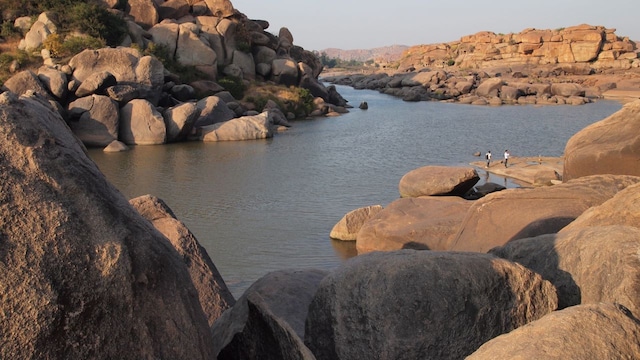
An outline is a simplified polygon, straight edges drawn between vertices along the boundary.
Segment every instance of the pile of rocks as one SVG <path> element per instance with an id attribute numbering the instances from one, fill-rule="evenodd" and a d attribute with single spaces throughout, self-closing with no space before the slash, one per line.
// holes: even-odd
<path id="1" fill-rule="evenodd" d="M 189 140 L 216 141 L 253 139 L 271 137 L 278 127 L 290 127 L 289 121 L 296 118 L 346 112 L 346 102 L 332 86 L 326 87 L 317 79 L 322 67 L 315 54 L 293 45 L 293 35 L 284 27 L 276 37 L 265 30 L 270 26 L 266 21 L 248 19 L 228 1 L 211 1 L 192 4 L 184 0 L 175 0 L 158 5 L 153 0 L 129 2 L 126 11 L 113 10 L 126 19 L 130 35 L 120 47 L 86 50 L 71 58 L 67 64 L 59 64 L 43 49 L 44 65 L 35 72 L 27 70 L 19 72 L 4 83 L 1 91 L 11 91 L 19 95 L 32 91 L 54 103 L 73 131 L 89 147 L 105 147 L 109 150 L 125 149 L 127 145 L 161 144 Z M 226 75 L 248 84 L 254 81 L 305 88 L 315 97 L 313 113 L 284 113 L 272 100 L 259 110 L 253 103 L 236 99 L 215 81 Z M 19 47 L 27 51 L 40 49 L 48 36 L 57 33 L 57 26 L 48 13 L 42 13 L 33 24 L 30 18 L 17 18 L 14 23 L 26 33 Z M 197 68 L 206 77 L 187 84 L 166 69 L 156 58 L 144 55 L 137 49 L 146 49 L 151 43 L 164 45 L 179 64 Z"/>
<path id="2" fill-rule="evenodd" d="M 190 232 L 161 200 L 148 195 L 128 201 L 105 179 L 52 105 L 35 94 L 20 96 L 7 91 L 0 96 L 0 247 L 1 251 L 0 282 L 0 358 L 36 358 L 343 359 L 379 358 L 488 359 L 512 357 L 621 358 L 640 358 L 640 288 L 637 283 L 640 266 L 640 168 L 605 174 L 585 174 L 559 185 L 530 189 L 513 189 L 492 193 L 474 202 L 454 196 L 473 186 L 474 172 L 454 168 L 459 180 L 444 186 L 421 179 L 431 173 L 444 174 L 443 169 L 419 169 L 401 182 L 400 191 L 418 209 L 422 199 L 429 201 L 426 216 L 417 210 L 395 212 L 407 214 L 405 234 L 416 233 L 421 223 L 414 221 L 459 211 L 466 215 L 446 224 L 426 221 L 424 226 L 436 229 L 410 239 L 425 249 L 442 247 L 443 252 L 407 249 L 360 254 L 332 272 L 290 269 L 270 273 L 255 283 L 235 302 L 208 256 Z M 605 153 L 608 161 L 630 156 L 640 159 L 639 141 L 617 145 L 629 151 Z M 615 116 L 637 124 L 639 102 L 628 105 Z M 458 221 L 458 232 L 441 232 L 439 244 L 434 245 L 437 228 L 451 228 Z M 370 209 L 370 223 L 383 215 L 387 209 Z M 381 235 L 386 228 L 378 226 L 376 232 Z M 397 216 L 389 225 L 403 221 Z"/>
<path id="3" fill-rule="evenodd" d="M 640 66 L 636 44 L 628 39 L 617 36 L 614 29 L 607 29 L 601 26 L 581 25 L 560 30 L 545 30 L 527 29 L 517 34 L 498 35 L 489 31 L 467 36 L 458 41 L 449 43 L 414 46 L 405 51 L 396 70 L 387 69 L 371 74 L 334 75 L 322 78 L 327 82 L 351 86 L 357 89 L 372 89 L 410 101 L 437 100 L 477 105 L 530 104 L 552 105 L 559 104 L 579 105 L 591 102 L 610 89 L 631 87 L 636 90 L 640 88 L 640 76 L 637 71 Z M 633 70 L 635 75 L 626 74 L 620 78 L 604 76 L 610 72 L 626 72 Z M 603 74 L 602 79 L 585 80 L 595 74 Z"/>

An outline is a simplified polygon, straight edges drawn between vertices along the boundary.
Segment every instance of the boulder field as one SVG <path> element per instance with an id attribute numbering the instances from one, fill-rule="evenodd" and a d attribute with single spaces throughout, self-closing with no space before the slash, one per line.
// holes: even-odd
<path id="1" fill-rule="evenodd" d="M 110 151 L 126 150 L 130 145 L 152 145 L 191 140 L 200 141 L 231 141 L 270 138 L 278 128 L 291 126 L 290 120 L 311 116 L 324 116 L 347 112 L 347 103 L 332 85 L 327 87 L 317 79 L 323 67 L 314 53 L 294 45 L 293 34 L 286 28 L 280 29 L 277 36 L 267 31 L 269 23 L 263 20 L 251 20 L 234 8 L 230 1 L 205 1 L 196 2 L 181 0 L 166 1 L 159 5 L 151 0 L 130 1 L 123 10 L 119 1 L 102 2 L 127 23 L 128 35 L 119 46 L 85 50 L 68 59 L 54 58 L 47 49 L 40 51 L 49 36 L 54 34 L 62 38 L 69 35 L 58 33 L 61 24 L 55 25 L 56 17 L 46 11 L 33 20 L 28 17 L 4 20 L 7 25 L 12 21 L 25 35 L 18 47 L 44 60 L 39 69 L 17 69 L 12 77 L 5 81 L 0 91 L 10 91 L 19 95 L 35 92 L 54 104 L 71 129 L 86 146 L 106 148 Z M 268 83 L 272 87 L 297 88 L 310 96 L 303 105 L 293 108 L 281 108 L 268 96 L 245 96 L 235 89 L 264 86 Z M 199 71 L 199 78 L 188 81 L 169 71 L 157 57 L 147 55 L 147 50 L 159 47 L 166 49 L 170 61 Z"/>
<path id="2" fill-rule="evenodd" d="M 459 40 L 447 43 L 420 45 L 408 48 L 394 64 L 384 63 L 368 74 L 348 74 L 328 73 L 322 77 L 326 82 L 351 86 L 358 89 L 370 89 L 401 98 L 406 101 L 442 101 L 478 105 L 579 105 L 591 102 L 593 98 L 606 97 L 640 99 L 640 62 L 637 45 L 627 37 L 615 35 L 615 29 L 583 24 L 556 30 L 526 29 L 519 33 L 501 34 L 485 31 L 463 37 Z"/>
<path id="3" fill-rule="evenodd" d="M 369 208 L 347 218 L 344 234 L 356 234 L 356 244 L 371 222 L 378 243 L 334 270 L 285 269 L 267 274 L 252 285 L 236 302 L 205 250 L 162 200 L 149 195 L 127 200 L 106 180 L 50 100 L 32 91 L 20 96 L 9 91 L 0 94 L 0 311 L 0 358 L 53 359 L 239 359 L 359 359 L 366 358 L 429 359 L 559 358 L 638 358 L 640 326 L 638 274 L 640 177 L 624 173 L 582 175 L 558 185 L 501 190 L 472 201 L 452 194 L 422 195 L 441 188 L 437 181 L 407 178 L 419 184 L 419 197 L 399 197 L 397 205 Z M 372 251 L 385 245 L 385 236 L 396 236 L 387 251 Z M 430 176 L 428 169 L 420 169 L 420 176 Z M 434 168 L 434 178 L 443 171 Z"/>

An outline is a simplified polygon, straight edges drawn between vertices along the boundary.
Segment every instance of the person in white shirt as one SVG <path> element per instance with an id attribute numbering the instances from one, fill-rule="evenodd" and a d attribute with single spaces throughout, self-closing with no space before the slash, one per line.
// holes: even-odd
<path id="1" fill-rule="evenodd" d="M 510 154 L 508 150 L 505 150 L 504 155 L 504 163 L 505 169 L 508 165 L 508 160 L 510 156 Z"/>
<path id="2" fill-rule="evenodd" d="M 490 166 L 491 156 L 491 151 L 488 151 L 485 156 L 486 160 L 486 167 L 488 168 Z"/>

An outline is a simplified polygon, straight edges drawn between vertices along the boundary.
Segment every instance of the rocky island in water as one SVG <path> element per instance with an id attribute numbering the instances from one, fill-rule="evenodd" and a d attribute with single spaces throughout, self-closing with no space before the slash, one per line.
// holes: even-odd
<path id="1" fill-rule="evenodd" d="M 385 207 L 373 205 L 347 214 L 330 235 L 338 240 L 355 241 L 359 255 L 333 271 L 288 269 L 272 272 L 255 282 L 238 300 L 233 297 L 206 251 L 165 202 L 151 194 L 128 200 L 109 182 L 87 155 L 86 146 L 117 147 L 198 139 L 232 140 L 264 138 L 299 115 L 319 115 L 346 110 L 346 103 L 333 88 L 322 85 L 315 56 L 293 45 L 288 30 L 269 37 L 266 22 L 247 19 L 227 1 L 209 0 L 192 4 L 178 0 L 157 4 L 140 0 L 121 11 L 130 26 L 129 41 L 146 45 L 161 38 L 190 51 L 189 61 L 213 78 L 184 84 L 156 58 L 127 46 L 82 51 L 63 65 L 50 58 L 38 71 L 21 70 L 4 83 L 0 102 L 0 359 L 355 359 L 640 358 L 640 259 L 640 100 L 628 102 L 620 111 L 580 131 L 568 141 L 561 160 L 537 159 L 511 159 L 509 167 L 496 166 L 487 170 L 530 182 L 527 188 L 505 189 L 489 184 L 479 187 L 477 167 L 426 167 L 413 170 L 400 180 L 398 199 Z M 463 102 L 460 98 L 487 99 L 486 103 L 582 103 L 613 90 L 634 89 L 638 64 L 636 44 L 600 27 L 580 26 L 557 32 L 532 30 L 511 38 L 483 33 L 475 35 L 477 45 L 471 49 L 466 38 L 453 46 L 426 47 L 420 58 L 425 68 L 401 67 L 401 74 L 378 74 L 358 79 L 385 89 L 419 94 L 418 98 Z M 315 107 L 289 113 L 277 101 L 242 101 L 214 81 L 219 70 L 251 83 L 252 79 L 299 86 L 309 92 Z M 233 30 L 243 26 L 251 37 L 251 54 L 232 46 Z M 622 68 L 629 74 L 607 85 L 589 76 L 620 74 Z M 45 13 L 26 32 L 53 26 Z M 450 75 L 449 65 L 469 73 L 468 78 Z M 582 80 L 560 84 L 560 78 Z M 34 31 L 29 40 L 48 31 Z"/>

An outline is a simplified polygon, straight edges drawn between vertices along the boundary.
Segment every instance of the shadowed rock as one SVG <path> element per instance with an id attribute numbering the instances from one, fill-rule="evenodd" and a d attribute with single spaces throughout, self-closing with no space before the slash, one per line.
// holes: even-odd
<path id="1" fill-rule="evenodd" d="M 117 103 L 106 96 L 98 95 L 92 95 L 75 100 L 68 105 L 69 115 L 69 125 L 74 134 L 87 146 L 104 147 L 118 139 L 119 127 L 119 108 Z"/>
<path id="2" fill-rule="evenodd" d="M 453 195 L 462 196 L 478 182 L 479 177 L 475 169 L 471 168 L 463 167 L 431 166 L 426 166 L 411 171 L 403 176 L 399 183 L 399 191 L 401 197 L 412 197 L 438 195 Z"/>
<path id="3" fill-rule="evenodd" d="M 580 228 L 560 233 L 513 241 L 500 248 L 493 249 L 491 253 L 511 261 L 517 262 L 540 274 L 557 287 L 559 308 L 581 304 L 605 302 L 617 303 L 625 306 L 635 314 L 640 314 L 640 261 L 637 255 L 640 251 L 640 229 L 627 226 L 605 226 Z"/>
<path id="4" fill-rule="evenodd" d="M 11 92 L 0 95 L 0 202 L 0 295 L 0 358 L 7 359 L 30 355 L 37 358 L 118 359 L 168 358 L 211 359 L 212 355 L 211 334 L 188 272 L 174 248 L 150 223 L 139 215 L 122 195 L 106 180 L 97 167 L 86 155 L 84 147 L 70 131 L 60 116 L 36 98 L 18 98 Z"/>
<path id="5" fill-rule="evenodd" d="M 289 359 L 316 359 L 303 343 L 304 333 L 304 325 L 310 302 L 321 280 L 328 274 L 323 270 L 280 270 L 268 274 L 258 280 L 248 289 L 232 308 L 224 313 L 213 326 L 214 348 L 217 359 L 270 359 L 274 360 Z"/>
<path id="6" fill-rule="evenodd" d="M 622 174 L 640 176 L 640 134 L 637 130 L 640 126 L 640 100 L 625 105 L 622 109 L 605 119 L 588 126 L 570 138 L 565 147 L 563 179 L 568 180 L 594 174 Z"/>
<path id="7" fill-rule="evenodd" d="M 564 310 L 555 312 L 511 332 L 500 336 L 486 343 L 466 359 L 471 360 L 477 360 L 512 359 L 516 360 L 535 359 L 636 359 L 640 358 L 640 326 L 638 320 L 628 313 L 626 309 L 618 305 L 602 303 L 570 307 Z"/>
<path id="8" fill-rule="evenodd" d="M 394 252 L 365 254 L 352 259 L 323 279 L 310 305 L 306 324 L 305 343 L 318 359 L 459 359 L 470 354 L 491 338 L 510 331 L 555 310 L 557 303 L 554 287 L 538 275 L 517 264 L 485 254 L 403 250 Z"/>
<path id="9" fill-rule="evenodd" d="M 512 240 L 530 237 L 557 232 L 574 220 L 590 207 L 598 205 L 611 198 L 619 191 L 640 181 L 639 177 L 619 175 L 595 175 L 574 180 L 550 187 L 529 189 L 510 189 L 490 194 L 476 201 L 469 210 L 449 250 L 485 252 L 496 246 L 501 246 Z"/>
<path id="10" fill-rule="evenodd" d="M 373 218 L 364 223 L 357 235 L 356 242 L 357 249 L 359 254 L 374 251 L 389 251 L 407 248 L 429 250 L 445 250 L 449 248 L 451 239 L 457 232 L 472 202 L 458 197 L 437 197 L 402 198 L 394 201 L 381 211 Z"/>
<path id="11" fill-rule="evenodd" d="M 185 263 L 197 292 L 202 308 L 206 315 L 210 326 L 218 319 L 223 312 L 234 304 L 235 300 L 226 285 L 220 274 L 207 253 L 184 223 L 178 220 L 166 203 L 154 196 L 146 195 L 129 200 L 130 202 L 139 213 L 153 224 L 171 243 L 180 255 Z"/>

